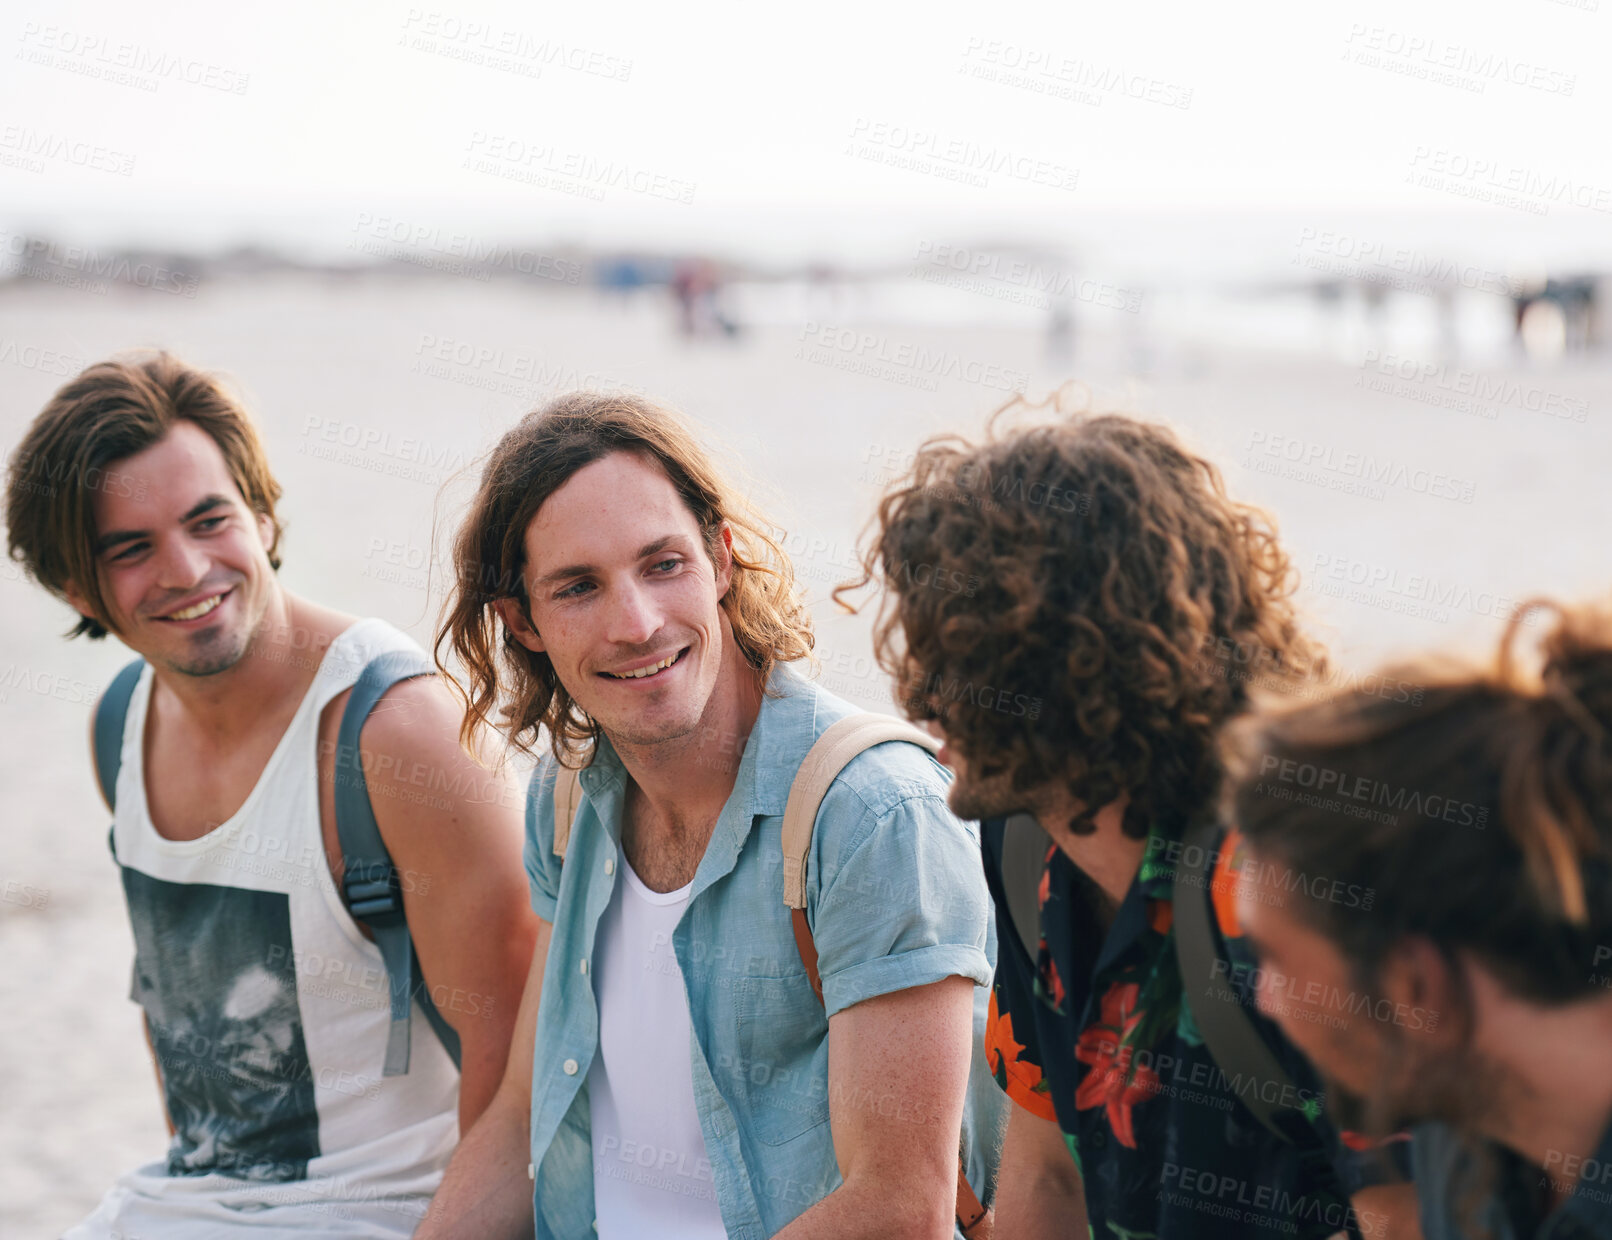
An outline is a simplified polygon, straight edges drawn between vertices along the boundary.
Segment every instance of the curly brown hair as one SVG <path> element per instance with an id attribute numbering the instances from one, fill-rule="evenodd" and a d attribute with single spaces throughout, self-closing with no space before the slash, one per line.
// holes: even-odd
<path id="1" fill-rule="evenodd" d="M 1027 800 L 1061 786 L 1080 807 L 1069 828 L 1080 835 L 1094 831 L 1093 813 L 1127 795 L 1124 830 L 1139 839 L 1155 824 L 1172 835 L 1213 808 L 1223 776 L 1216 732 L 1250 703 L 1250 680 L 1227 665 L 1259 667 L 1267 684 L 1297 680 L 1319 667 L 1322 655 L 1300 630 L 1291 599 L 1297 580 L 1267 514 L 1229 499 L 1216 466 L 1184 448 L 1170 429 L 1124 416 L 1065 413 L 1060 392 L 1050 399 L 1059 420 L 1005 431 L 999 425 L 1009 410 L 1045 408 L 1016 398 L 996 412 L 981 444 L 952 433 L 929 438 L 880 502 L 860 581 L 839 587 L 834 597 L 872 582 L 883 587 L 874 638 L 879 664 L 898 680 L 902 707 L 913 719 L 937 719 L 971 774 L 999 779 Z"/>
<path id="2" fill-rule="evenodd" d="M 491 603 L 513 597 L 531 622 L 525 580 L 524 536 L 542 503 L 583 467 L 615 452 L 634 452 L 662 468 L 701 528 L 708 556 L 715 562 L 724 523 L 732 531 L 732 581 L 721 602 L 740 650 L 764 687 L 775 663 L 809 659 L 814 646 L 811 619 L 800 598 L 790 560 L 772 532 L 775 527 L 715 467 L 688 426 L 669 409 L 634 394 L 579 391 L 562 395 L 525 417 L 502 437 L 486 462 L 470 511 L 454 543 L 455 580 L 434 645 L 437 664 L 466 707 L 460 741 L 474 754 L 482 727 L 491 725 L 501 695 L 508 699 L 503 714 L 510 743 L 528 753 L 546 728 L 556 760 L 574 760 L 597 740 L 598 725 L 581 711 L 560 680 L 548 655 L 527 650 L 501 623 Z M 469 678 L 468 690 L 448 671 L 445 650 L 456 656 Z"/>

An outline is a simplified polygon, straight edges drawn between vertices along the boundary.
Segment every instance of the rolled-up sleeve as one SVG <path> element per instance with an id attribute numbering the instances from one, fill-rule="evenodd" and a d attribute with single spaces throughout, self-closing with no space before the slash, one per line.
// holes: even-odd
<path id="1" fill-rule="evenodd" d="M 853 790 L 833 788 L 819 813 L 818 830 L 830 819 L 860 818 L 839 858 L 833 845 L 814 850 L 823 868 L 811 920 L 828 1016 L 872 997 L 931 983 L 956 974 L 983 986 L 990 985 L 993 968 L 986 949 L 991 905 L 973 832 L 950 812 L 942 795 L 912 794 L 877 812 L 864 806 Z"/>
<path id="2" fill-rule="evenodd" d="M 552 924 L 555 918 L 559 885 L 560 859 L 553 855 L 554 823 L 553 785 L 555 781 L 552 757 L 547 757 L 534 771 L 529 782 L 526 803 L 523 861 L 530 888 L 531 905 L 537 915 Z"/>

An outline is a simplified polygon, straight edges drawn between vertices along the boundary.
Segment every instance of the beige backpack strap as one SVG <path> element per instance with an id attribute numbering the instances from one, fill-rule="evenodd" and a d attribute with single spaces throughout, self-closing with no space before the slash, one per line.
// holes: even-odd
<path id="1" fill-rule="evenodd" d="M 850 716 L 832 725 L 813 743 L 792 784 L 786 805 L 782 829 L 784 864 L 784 903 L 791 909 L 794 938 L 809 980 L 821 1004 L 823 996 L 817 953 L 805 912 L 806 868 L 816 815 L 832 783 L 855 756 L 878 744 L 894 740 L 908 741 L 938 754 L 939 742 L 915 726 L 889 716 L 870 713 Z M 959 1227 L 968 1240 L 984 1240 L 993 1233 L 994 1215 L 973 1191 L 966 1177 L 966 1161 L 960 1152 L 954 1213 Z"/>
<path id="2" fill-rule="evenodd" d="M 833 781 L 858 754 L 878 744 L 898 739 L 922 746 L 931 753 L 938 752 L 940 742 L 911 724 L 887 715 L 865 713 L 841 719 L 824 731 L 810 749 L 792 784 L 783 817 L 782 832 L 784 875 L 784 903 L 793 910 L 806 908 L 806 868 L 817 812 Z"/>
<path id="3" fill-rule="evenodd" d="M 562 862 L 565 856 L 573 823 L 583 795 L 580 778 L 581 770 L 560 764 L 557 771 L 554 793 L 555 826 L 553 852 Z"/>

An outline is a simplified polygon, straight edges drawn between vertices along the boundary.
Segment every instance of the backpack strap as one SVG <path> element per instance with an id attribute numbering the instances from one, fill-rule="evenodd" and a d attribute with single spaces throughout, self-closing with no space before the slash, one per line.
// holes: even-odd
<path id="1" fill-rule="evenodd" d="M 1291 1079 L 1251 1021 L 1249 1015 L 1216 966 L 1220 959 L 1210 905 L 1211 883 L 1217 857 L 1217 826 L 1211 821 L 1188 833 L 1175 873 L 1172 893 L 1175 949 L 1189 1007 L 1216 1064 L 1227 1076 L 1277 1084 L 1279 1097 L 1297 1097 Z M 1238 1093 L 1243 1104 L 1261 1124 L 1287 1144 L 1300 1145 L 1302 1111 L 1266 1102 L 1263 1088 Z"/>
<path id="2" fill-rule="evenodd" d="M 1048 851 L 1053 841 L 1032 814 L 1020 812 L 1007 817 L 1002 824 L 999 870 L 1008 917 L 1033 967 L 1038 960 L 1040 945 L 1040 883 L 1046 868 Z"/>
<path id="3" fill-rule="evenodd" d="M 843 718 L 825 730 L 811 747 L 797 773 L 789 793 L 782 824 L 784 879 L 784 903 L 793 910 L 806 909 L 806 868 L 816 816 L 831 785 L 851 760 L 867 749 L 887 741 L 900 740 L 919 745 L 932 754 L 938 753 L 939 741 L 910 724 L 889 716 L 866 713 Z"/>
<path id="4" fill-rule="evenodd" d="M 93 722 L 93 742 L 95 769 L 103 797 L 115 812 L 117 782 L 121 766 L 123 736 L 128 708 L 145 663 L 143 659 L 136 658 L 119 671 L 96 705 Z"/>
<path id="5" fill-rule="evenodd" d="M 913 725 L 889 716 L 867 713 L 847 717 L 833 724 L 818 737 L 799 768 L 786 803 L 782 827 L 784 863 L 784 903 L 791 911 L 795 941 L 811 985 L 820 1003 L 824 1002 L 817 952 L 806 913 L 807 866 L 816 816 L 830 787 L 852 759 L 873 746 L 895 740 L 919 745 L 933 755 L 939 751 L 939 741 Z M 967 1180 L 964 1152 L 959 1151 L 955 1219 L 965 1238 L 984 1234 L 991 1228 L 992 1212 L 980 1201 Z"/>
<path id="6" fill-rule="evenodd" d="M 404 914 L 401 880 L 376 824 L 361 761 L 360 736 L 364 724 L 381 696 L 396 683 L 435 671 L 429 661 L 418 652 L 404 651 L 379 655 L 365 667 L 350 694 L 340 726 L 335 758 L 335 805 L 337 829 L 344 860 L 342 898 L 353 918 L 369 926 L 389 976 L 391 1023 L 382 1076 L 405 1075 L 409 1068 L 411 1000 L 415 998 L 457 1067 L 460 1062 L 459 1037 L 438 1011 L 422 981 L 416 986 L 418 960 Z"/>
<path id="7" fill-rule="evenodd" d="M 558 764 L 554 793 L 555 825 L 553 852 L 563 863 L 572 827 L 583 795 L 580 781 L 581 769 Z"/>

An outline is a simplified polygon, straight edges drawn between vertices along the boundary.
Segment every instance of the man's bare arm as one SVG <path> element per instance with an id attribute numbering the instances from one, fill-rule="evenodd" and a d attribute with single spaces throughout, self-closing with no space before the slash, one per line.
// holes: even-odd
<path id="1" fill-rule="evenodd" d="M 444 1179 L 414 1240 L 528 1240 L 533 1233 L 532 1184 L 528 1176 L 531 1087 L 536 1024 L 551 930 L 550 923 L 539 918 L 535 947 L 505 1071 L 494 1099 L 457 1148 Z"/>
<path id="2" fill-rule="evenodd" d="M 426 986 L 439 1012 L 459 1035 L 461 1047 L 460 1128 L 467 1132 L 488 1104 L 502 1079 L 539 920 L 531 909 L 522 857 L 522 800 L 518 786 L 506 771 L 493 772 L 477 764 L 458 744 L 460 709 L 444 686 L 431 676 L 403 682 L 391 688 L 373 710 L 361 734 L 360 749 L 377 826 L 401 875 L 405 910 Z"/>
<path id="3" fill-rule="evenodd" d="M 953 976 L 934 983 L 873 998 L 836 1013 L 829 1021 L 829 1099 L 834 1148 L 844 1184 L 779 1232 L 779 1240 L 867 1237 L 883 1240 L 949 1240 L 953 1233 L 960 1133 L 971 1058 L 973 981 Z"/>
<path id="4" fill-rule="evenodd" d="M 995 1208 L 997 1234 L 1012 1240 L 1060 1240 L 1068 1236 L 1081 1236 L 1087 1233 L 1087 1218 L 1082 1181 L 1059 1124 L 1036 1115 L 1015 1103 L 1011 1110 L 1002 1153 Z"/>

